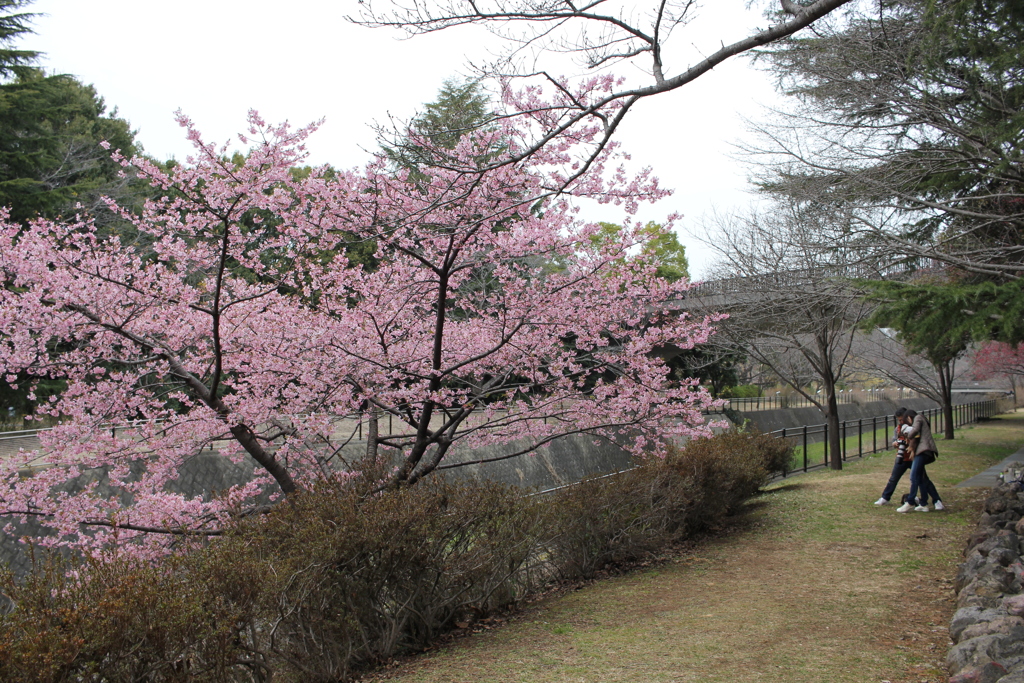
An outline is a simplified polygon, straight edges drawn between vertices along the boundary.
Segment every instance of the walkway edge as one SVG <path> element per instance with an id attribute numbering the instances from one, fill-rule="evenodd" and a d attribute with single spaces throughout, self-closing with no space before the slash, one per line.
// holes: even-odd
<path id="1" fill-rule="evenodd" d="M 1024 469 L 1024 446 L 999 463 L 972 477 L 956 485 L 957 488 L 974 487 L 992 487 L 999 483 L 999 475 L 1011 466 L 1019 466 L 1020 469 Z"/>

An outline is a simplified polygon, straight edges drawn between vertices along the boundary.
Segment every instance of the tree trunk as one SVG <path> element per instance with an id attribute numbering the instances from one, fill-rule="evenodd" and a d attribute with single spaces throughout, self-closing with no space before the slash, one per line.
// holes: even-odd
<path id="1" fill-rule="evenodd" d="M 952 397 L 952 389 L 953 367 L 955 361 L 940 364 L 935 366 L 939 379 L 940 397 L 944 423 L 944 439 L 951 440 L 955 438 L 954 429 Z"/>
<path id="2" fill-rule="evenodd" d="M 367 410 L 367 417 L 368 419 L 367 428 L 366 460 L 371 463 L 376 462 L 378 451 L 378 431 L 379 427 L 377 411 L 375 406 L 370 404 Z"/>
<path id="3" fill-rule="evenodd" d="M 825 414 L 828 432 L 828 446 L 830 451 L 829 464 L 830 469 L 837 470 L 842 470 L 842 443 L 840 429 L 840 422 L 838 414 L 838 406 L 835 387 L 835 379 L 830 371 L 824 373 L 822 378 L 825 394 L 826 407 Z"/>

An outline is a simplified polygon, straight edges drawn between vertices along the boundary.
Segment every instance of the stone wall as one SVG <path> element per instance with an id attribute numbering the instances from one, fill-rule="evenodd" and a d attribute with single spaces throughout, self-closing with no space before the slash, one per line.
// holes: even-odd
<path id="1" fill-rule="evenodd" d="M 946 661 L 951 683 L 1024 683 L 1024 559 L 1024 493 L 1020 482 L 997 485 L 986 502 L 977 528 L 968 541 L 965 561 L 961 566 L 954 582 L 958 607 L 950 624 L 949 635 L 954 644 L 948 652 Z"/>

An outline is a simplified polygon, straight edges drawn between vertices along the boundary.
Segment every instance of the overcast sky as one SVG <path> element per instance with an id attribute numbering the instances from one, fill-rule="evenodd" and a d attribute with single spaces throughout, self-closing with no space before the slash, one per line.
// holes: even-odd
<path id="1" fill-rule="evenodd" d="M 406 39 L 394 32 L 351 25 L 344 17 L 358 10 L 357 0 L 290 0 L 286 3 L 257 0 L 145 0 L 37 0 L 29 9 L 44 14 L 35 21 L 36 35 L 21 40 L 20 47 L 45 51 L 41 64 L 51 71 L 73 74 L 88 83 L 138 131 L 137 138 L 154 157 L 184 159 L 191 149 L 172 117 L 179 108 L 196 122 L 207 141 L 226 141 L 244 128 L 246 112 L 253 107 L 270 122 L 286 120 L 299 125 L 325 117 L 324 127 L 310 140 L 311 161 L 346 168 L 362 165 L 376 144 L 370 123 L 410 117 L 421 104 L 434 100 L 444 78 L 467 73 L 466 61 L 482 59 L 493 39 L 478 31 L 464 30 Z M 752 69 L 742 56 L 727 63 L 680 90 L 648 99 L 630 113 L 619 138 L 638 164 L 652 166 L 664 185 L 675 190 L 673 197 L 640 211 L 643 220 L 657 220 L 677 210 L 685 215 L 680 236 L 687 249 L 694 277 L 701 277 L 708 251 L 685 231 L 712 210 L 726 211 L 747 204 L 745 171 L 732 157 L 731 144 L 745 135 L 742 117 L 758 118 L 760 106 L 776 100 L 769 77 Z M 743 0 L 712 0 L 696 22 L 672 35 L 669 71 L 679 71 L 724 43 L 738 39 L 767 22 Z M 618 222 L 623 215 L 604 206 L 601 214 L 589 218 Z M 644 76 L 638 71 L 623 71 L 629 78 Z"/>

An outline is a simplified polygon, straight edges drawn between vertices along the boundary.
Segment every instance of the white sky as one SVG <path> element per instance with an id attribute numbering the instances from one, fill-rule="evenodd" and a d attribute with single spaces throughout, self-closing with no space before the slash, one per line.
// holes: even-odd
<path id="1" fill-rule="evenodd" d="M 243 129 L 247 110 L 254 107 L 270 123 L 287 119 L 298 126 L 323 117 L 326 123 L 310 141 L 311 163 L 329 163 L 342 169 L 362 165 L 376 144 L 369 123 L 411 116 L 421 104 L 434 100 L 443 79 L 466 72 L 467 60 L 482 60 L 495 39 L 479 31 L 461 30 L 404 40 L 395 32 L 353 26 L 344 17 L 359 10 L 357 0 L 291 0 L 286 3 L 257 0 L 89 0 L 37 0 L 28 10 L 44 14 L 35 21 L 36 35 L 23 38 L 18 47 L 45 51 L 41 64 L 51 71 L 69 73 L 94 86 L 109 106 L 130 122 L 146 151 L 157 158 L 185 158 L 191 150 L 172 114 L 178 108 L 194 120 L 208 141 L 224 142 Z M 750 68 L 746 59 L 740 56 L 674 93 L 660 95 L 643 102 L 630 113 L 618 138 L 637 164 L 650 166 L 674 195 L 654 206 L 641 208 L 642 220 L 658 220 L 675 211 L 685 214 L 680 233 L 695 277 L 702 277 L 709 251 L 685 232 L 710 210 L 727 211 L 749 202 L 744 168 L 732 158 L 730 144 L 746 135 L 742 117 L 758 118 L 760 105 L 776 100 L 769 77 Z M 704 55 L 767 24 L 757 11 L 747 11 L 745 0 L 710 0 L 697 21 L 672 35 L 668 73 L 678 72 Z M 605 207 L 589 218 L 619 222 L 622 212 Z M 643 77 L 639 70 L 624 75 Z"/>

